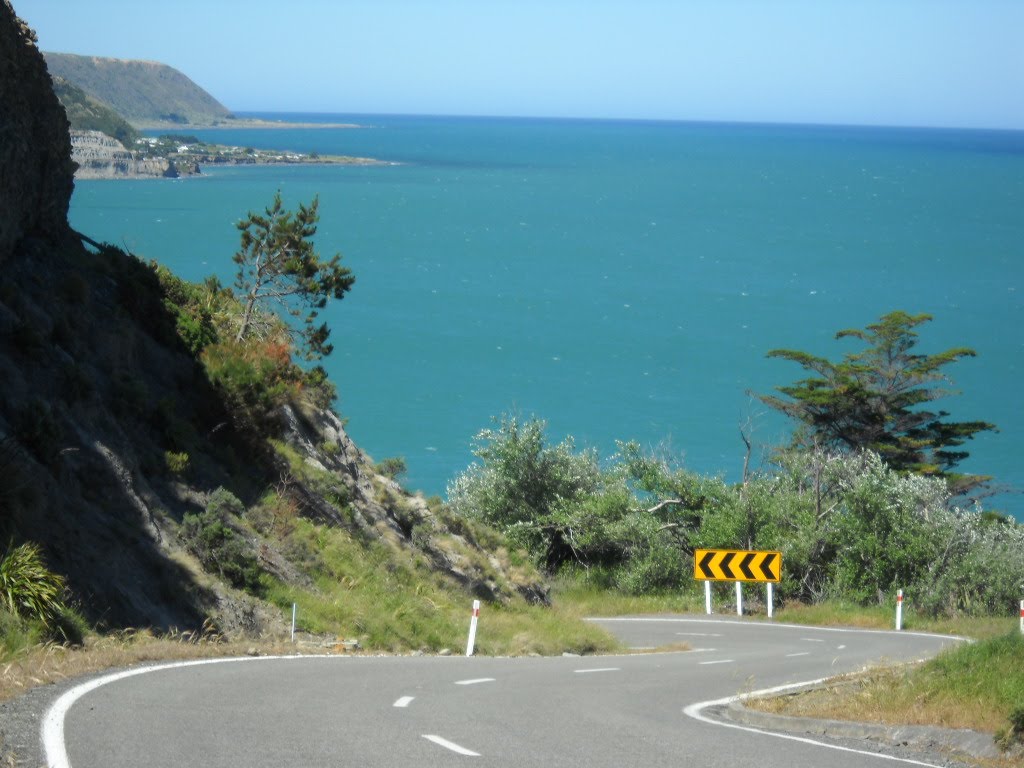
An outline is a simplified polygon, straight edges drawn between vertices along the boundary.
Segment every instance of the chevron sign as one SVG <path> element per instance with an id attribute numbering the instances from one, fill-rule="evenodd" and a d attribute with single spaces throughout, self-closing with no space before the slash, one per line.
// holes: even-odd
<path id="1" fill-rule="evenodd" d="M 719 581 L 770 582 L 778 583 L 781 579 L 781 570 L 782 558 L 780 552 L 774 551 L 723 550 L 711 549 L 696 549 L 694 557 L 694 578 L 698 580 Z"/>

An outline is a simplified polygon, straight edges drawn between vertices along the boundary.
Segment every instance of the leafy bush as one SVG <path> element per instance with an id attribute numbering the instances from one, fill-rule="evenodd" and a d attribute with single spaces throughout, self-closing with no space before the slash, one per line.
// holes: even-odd
<path id="1" fill-rule="evenodd" d="M 575 563 L 585 568 L 620 569 L 629 589 L 644 589 L 643 584 L 678 586 L 685 577 L 685 569 L 673 567 L 681 562 L 680 543 L 672 534 L 682 524 L 673 509 L 685 507 L 681 504 L 647 509 L 647 492 L 635 493 L 635 485 L 655 485 L 654 461 L 641 467 L 622 461 L 602 471 L 595 451 L 576 452 L 571 437 L 552 447 L 546 443 L 544 422 L 534 418 L 521 423 L 516 417 L 504 417 L 497 430 L 485 430 L 478 435 L 475 453 L 482 462 L 472 466 L 449 486 L 449 500 L 453 513 L 497 527 L 515 544 L 528 550 L 550 573 Z M 672 478 L 663 473 L 656 480 L 668 484 Z M 641 462 L 638 449 L 630 457 Z"/>
<path id="2" fill-rule="evenodd" d="M 171 475 L 178 477 L 184 476 L 187 472 L 190 466 L 190 455 L 186 452 L 181 452 L 165 451 L 164 455 L 166 468 Z"/>
<path id="3" fill-rule="evenodd" d="M 404 474 L 407 470 L 407 464 L 405 458 L 400 456 L 386 458 L 377 463 L 374 468 L 377 473 L 391 479 L 395 479 Z"/>
<path id="4" fill-rule="evenodd" d="M 696 547 L 771 550 L 783 552 L 783 574 L 777 597 L 812 602 L 833 598 L 863 605 L 891 604 L 897 589 L 903 589 L 914 609 L 926 615 L 1005 613 L 1014 610 L 1024 578 L 1024 526 L 1004 517 L 951 507 L 951 491 L 945 480 L 895 471 L 874 453 L 839 454 L 815 448 L 788 451 L 776 457 L 776 464 L 736 485 L 686 471 L 667 456 L 644 453 L 636 443 L 620 443 L 619 454 L 602 467 L 593 452 L 575 452 L 570 438 L 555 447 L 545 443 L 543 421 L 505 418 L 497 429 L 479 433 L 475 452 L 479 460 L 451 483 L 448 490 L 453 513 L 495 526 L 552 572 L 569 567 L 587 573 L 588 580 L 638 595 L 692 585 L 692 554 Z"/>
<path id="5" fill-rule="evenodd" d="M 231 411 L 236 426 L 245 431 L 254 431 L 259 434 L 266 433 L 268 416 L 275 409 L 297 393 L 297 382 L 300 377 L 291 361 L 288 349 L 285 345 L 267 342 L 254 343 L 244 346 L 232 342 L 208 345 L 203 351 L 201 357 L 209 378 L 222 394 Z"/>
<path id="6" fill-rule="evenodd" d="M 257 556 L 232 519 L 245 510 L 243 504 L 227 490 L 219 487 L 211 496 L 204 511 L 197 514 L 186 514 L 180 531 L 187 545 L 206 570 L 217 573 L 235 587 L 257 593 L 262 592 L 261 570 Z"/>

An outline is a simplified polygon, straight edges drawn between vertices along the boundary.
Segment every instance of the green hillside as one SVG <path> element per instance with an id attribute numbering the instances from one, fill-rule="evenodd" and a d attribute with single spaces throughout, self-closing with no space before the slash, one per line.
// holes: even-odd
<path id="1" fill-rule="evenodd" d="M 127 147 L 131 147 L 139 136 L 139 132 L 107 105 L 88 94 L 62 77 L 54 77 L 53 81 L 55 93 L 66 111 L 71 128 L 75 130 L 93 130 L 100 131 L 115 138 Z"/>
<path id="2" fill-rule="evenodd" d="M 62 78 L 111 108 L 133 124 L 159 123 L 202 124 L 221 122 L 231 117 L 229 110 L 177 69 L 155 62 L 84 56 L 61 53 L 44 53 L 50 74 L 55 78 Z"/>

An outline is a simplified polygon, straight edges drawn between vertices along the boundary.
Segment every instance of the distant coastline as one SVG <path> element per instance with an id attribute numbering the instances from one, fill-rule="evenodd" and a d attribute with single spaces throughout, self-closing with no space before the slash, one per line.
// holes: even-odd
<path id="1" fill-rule="evenodd" d="M 185 134 L 165 134 L 158 137 L 141 137 L 130 147 L 99 131 L 71 130 L 72 158 L 77 167 L 75 173 L 75 179 L 111 179 L 176 178 L 201 175 L 201 166 L 230 165 L 334 165 L 367 166 L 396 164 L 367 157 L 258 149 L 209 143 Z"/>
<path id="2" fill-rule="evenodd" d="M 146 121 L 129 121 L 136 129 L 149 131 L 164 130 L 177 132 L 198 129 L 206 130 L 213 129 L 318 129 L 322 128 L 337 129 L 357 129 L 365 127 L 354 123 L 298 122 L 270 120 L 259 118 L 232 118 L 198 122 Z"/>

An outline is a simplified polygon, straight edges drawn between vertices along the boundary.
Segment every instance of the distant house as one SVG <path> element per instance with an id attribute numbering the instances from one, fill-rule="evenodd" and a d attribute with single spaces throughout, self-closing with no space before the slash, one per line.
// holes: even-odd
<path id="1" fill-rule="evenodd" d="M 177 149 L 178 154 L 179 153 L 184 153 L 189 151 L 189 146 L 187 145 L 180 145 Z"/>

